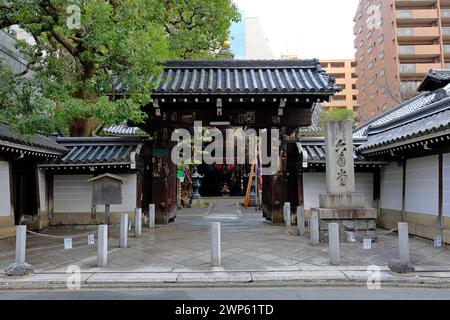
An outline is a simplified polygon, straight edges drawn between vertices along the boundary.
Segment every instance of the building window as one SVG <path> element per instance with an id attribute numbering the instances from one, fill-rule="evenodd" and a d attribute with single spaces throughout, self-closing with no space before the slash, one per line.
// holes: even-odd
<path id="1" fill-rule="evenodd" d="M 383 50 L 382 52 L 380 52 L 379 56 L 379 60 L 383 60 L 385 56 L 385 54 Z"/>
<path id="2" fill-rule="evenodd" d="M 382 68 L 380 71 L 380 76 L 383 77 L 385 76 L 385 68 Z"/>

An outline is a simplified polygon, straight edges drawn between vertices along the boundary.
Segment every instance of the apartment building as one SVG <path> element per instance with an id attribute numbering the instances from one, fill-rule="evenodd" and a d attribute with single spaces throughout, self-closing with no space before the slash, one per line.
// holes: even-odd
<path id="1" fill-rule="evenodd" d="M 450 0 L 360 0 L 354 20 L 354 25 L 357 71 L 358 102 L 360 106 L 360 116 L 362 121 L 368 121 L 398 104 L 411 98 L 417 94 L 416 88 L 430 69 L 441 69 L 450 68 Z"/>
<path id="2" fill-rule="evenodd" d="M 358 92 L 357 87 L 356 60 L 321 60 L 320 62 L 322 67 L 327 73 L 336 78 L 336 83 L 342 90 L 341 92 L 336 94 L 331 98 L 331 102 L 322 104 L 322 108 L 326 109 L 337 108 L 346 108 L 352 110 L 357 114 L 359 110 L 359 105 L 357 99 Z"/>

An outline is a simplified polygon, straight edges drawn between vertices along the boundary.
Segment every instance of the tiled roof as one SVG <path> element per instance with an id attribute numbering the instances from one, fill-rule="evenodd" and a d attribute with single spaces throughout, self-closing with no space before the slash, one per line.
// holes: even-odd
<path id="1" fill-rule="evenodd" d="M 386 124 L 382 126 L 373 127 L 373 133 L 369 134 L 368 141 L 357 150 L 362 152 L 372 150 L 375 148 L 392 145 L 392 144 L 405 141 L 407 142 L 417 137 L 426 136 L 433 133 L 450 130 L 450 97 L 430 107 L 425 110 L 420 110 L 395 121 Z"/>
<path id="2" fill-rule="evenodd" d="M 63 157 L 51 163 L 42 165 L 43 167 L 66 166 L 84 166 L 88 167 L 92 166 L 111 165 L 130 165 L 134 163 L 134 160 L 132 156 L 142 142 L 142 139 L 137 137 L 130 138 L 110 137 L 94 137 L 92 138 L 58 138 L 57 142 L 66 147 L 68 151 Z"/>
<path id="3" fill-rule="evenodd" d="M 18 133 L 11 129 L 8 125 L 4 124 L 0 124 L 0 146 L 6 145 L 11 146 L 13 143 L 15 148 L 20 149 L 22 148 L 27 150 L 31 148 L 38 154 L 45 154 L 60 155 L 68 151 L 62 146 L 57 143 L 54 138 L 44 136 L 39 134 L 33 135 L 22 135 Z"/>
<path id="4" fill-rule="evenodd" d="M 432 104 L 436 97 L 437 91 L 432 92 L 425 92 L 401 104 L 385 113 L 381 115 L 369 122 L 361 126 L 354 131 L 354 137 L 359 138 L 367 138 L 371 127 L 378 126 L 400 119 L 417 111 L 427 107 Z M 450 84 L 442 89 L 450 96 Z"/>
<path id="5" fill-rule="evenodd" d="M 326 159 L 325 145 L 325 141 L 323 137 L 318 137 L 316 138 L 300 138 L 299 142 L 302 148 L 306 151 L 307 157 L 307 163 L 325 163 Z M 354 157 L 355 164 L 359 165 L 364 164 L 382 164 L 382 162 L 371 159 L 360 154 L 355 152 Z M 363 143 L 363 141 L 355 139 L 354 142 L 355 149 Z"/>
<path id="6" fill-rule="evenodd" d="M 137 127 L 129 127 L 125 122 L 119 125 L 106 128 L 103 129 L 103 132 L 109 135 L 118 136 L 142 136 L 147 134 L 139 128 Z"/>
<path id="7" fill-rule="evenodd" d="M 433 91 L 443 87 L 450 83 L 450 70 L 430 70 L 425 77 L 418 89 L 419 92 L 428 91 Z"/>
<path id="8" fill-rule="evenodd" d="M 159 85 L 154 91 L 154 95 L 187 94 L 254 94 L 261 93 L 284 94 L 318 94 L 329 95 L 340 91 L 340 88 L 335 85 L 335 79 L 325 74 L 318 60 L 287 61 L 283 60 L 250 60 L 246 61 L 230 60 L 219 61 L 214 60 L 206 61 L 171 61 L 166 64 L 163 74 L 159 81 Z"/>

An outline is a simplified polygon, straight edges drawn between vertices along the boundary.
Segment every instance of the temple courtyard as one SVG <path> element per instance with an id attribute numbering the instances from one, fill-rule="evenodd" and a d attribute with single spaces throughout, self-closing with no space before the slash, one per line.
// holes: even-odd
<path id="1" fill-rule="evenodd" d="M 34 267 L 34 276 L 22 278 L 13 278 L 0 274 L 0 288 L 17 288 L 19 284 L 32 286 L 65 284 L 69 273 L 74 273 L 73 265 L 81 269 L 82 283 L 121 285 L 141 283 L 219 283 L 224 282 L 246 283 L 270 281 L 358 281 L 364 284 L 368 278 L 368 267 L 379 266 L 383 281 L 393 283 L 405 281 L 420 285 L 420 276 L 436 285 L 450 283 L 450 251 L 444 247 L 435 247 L 432 242 L 417 238 L 410 238 L 411 260 L 416 269 L 415 273 L 402 276 L 389 272 L 388 263 L 398 258 L 398 238 L 395 232 L 386 234 L 386 230 L 377 230 L 371 250 L 363 248 L 362 238 L 353 243 L 341 243 L 341 257 L 340 266 L 330 266 L 329 260 L 328 243 L 312 246 L 308 234 L 304 237 L 299 236 L 295 227 L 276 226 L 264 220 L 261 213 L 252 208 L 244 209 L 237 204 L 220 202 L 203 209 L 179 209 L 176 221 L 166 226 L 158 226 L 152 230 L 144 227 L 141 238 L 133 237 L 133 228 L 129 230 L 128 248 L 119 248 L 119 226 L 116 222 L 111 225 L 108 251 L 108 265 L 103 268 L 97 268 L 97 245 L 88 245 L 88 233 L 96 234 L 96 230 L 82 230 L 52 229 L 46 233 L 51 237 L 33 234 L 27 237 L 26 261 Z M 222 224 L 222 267 L 213 269 L 210 265 L 211 255 L 210 223 L 218 221 Z M 14 239 L 0 241 L 0 273 L 14 261 Z M 64 250 L 64 237 L 72 236 L 72 249 Z"/>

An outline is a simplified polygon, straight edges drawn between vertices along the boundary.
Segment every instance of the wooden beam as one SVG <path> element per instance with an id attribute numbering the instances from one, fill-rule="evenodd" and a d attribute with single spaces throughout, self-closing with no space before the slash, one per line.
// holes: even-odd
<path id="1" fill-rule="evenodd" d="M 444 227 L 444 180 L 443 159 L 443 155 L 441 152 L 439 155 L 438 176 L 438 206 L 439 226 L 439 228 L 443 229 Z"/>

